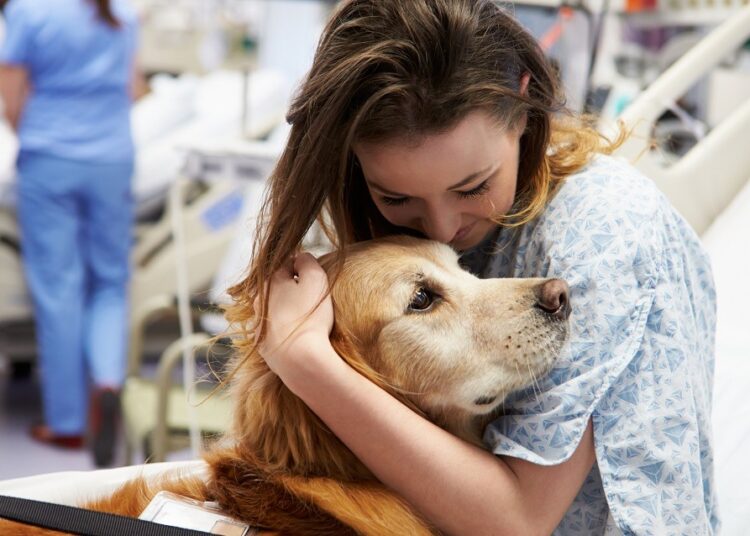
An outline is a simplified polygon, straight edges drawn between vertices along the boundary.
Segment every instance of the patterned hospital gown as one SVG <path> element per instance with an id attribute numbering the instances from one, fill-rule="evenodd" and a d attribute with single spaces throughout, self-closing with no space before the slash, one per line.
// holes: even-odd
<path id="1" fill-rule="evenodd" d="M 536 388 L 513 394 L 507 402 L 505 414 L 487 427 L 484 439 L 491 451 L 543 465 L 559 464 L 569 458 L 579 442 L 590 416 L 593 420 L 597 463 L 554 534 L 563 535 L 579 534 L 698 535 L 714 534 L 719 526 L 714 488 L 710 416 L 714 357 L 715 293 L 708 259 L 693 231 L 652 183 L 627 164 L 611 157 L 598 156 L 583 170 L 567 179 L 540 218 L 518 229 L 503 229 L 496 238 L 466 253 L 463 260 L 469 269 L 485 277 L 563 277 L 571 288 L 570 339 L 552 371 Z"/>

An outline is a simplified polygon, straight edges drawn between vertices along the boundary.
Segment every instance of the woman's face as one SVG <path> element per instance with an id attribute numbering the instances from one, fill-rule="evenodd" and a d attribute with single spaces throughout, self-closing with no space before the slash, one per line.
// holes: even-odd
<path id="1" fill-rule="evenodd" d="M 361 165 L 370 194 L 380 212 L 392 224 L 417 230 L 429 238 L 448 244 L 460 251 L 476 246 L 496 225 L 492 220 L 493 216 L 507 213 L 513 202 L 516 189 L 520 135 L 525 125 L 513 130 L 501 129 L 486 112 L 476 111 L 469 114 L 451 130 L 422 138 L 415 143 L 399 139 L 373 143 L 361 142 L 354 145 L 354 151 Z"/>

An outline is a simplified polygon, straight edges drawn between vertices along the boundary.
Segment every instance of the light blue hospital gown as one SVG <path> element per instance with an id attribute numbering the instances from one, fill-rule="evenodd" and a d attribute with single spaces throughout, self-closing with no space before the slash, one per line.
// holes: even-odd
<path id="1" fill-rule="evenodd" d="M 715 293 L 708 259 L 693 231 L 652 183 L 627 164 L 611 157 L 598 156 L 582 171 L 568 178 L 540 218 L 518 229 L 503 229 L 494 243 L 499 250 L 485 262 L 483 277 L 521 277 L 552 276 L 566 279 L 571 289 L 570 339 L 555 366 L 536 391 L 531 389 L 512 395 L 506 404 L 506 413 L 486 428 L 484 440 L 493 453 L 520 458 L 542 465 L 557 465 L 570 457 L 579 442 L 590 416 L 593 420 L 597 463 L 554 534 L 708 535 L 717 532 L 719 526 L 714 488 L 710 415 L 714 359 Z M 469 251 L 468 268 L 480 272 L 482 254 Z"/>

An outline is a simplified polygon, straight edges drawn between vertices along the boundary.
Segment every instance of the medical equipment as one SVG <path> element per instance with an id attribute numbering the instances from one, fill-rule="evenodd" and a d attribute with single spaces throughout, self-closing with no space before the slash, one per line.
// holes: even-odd
<path id="1" fill-rule="evenodd" d="M 203 437 L 223 431 L 228 427 L 231 407 L 224 391 L 211 382 L 198 382 L 195 389 L 184 389 L 185 385 L 195 385 L 193 368 L 194 350 L 201 348 L 200 359 L 214 353 L 223 343 L 213 342 L 212 335 L 227 335 L 228 326 L 221 313 L 203 310 L 200 314 L 200 331 L 194 332 L 188 308 L 189 292 L 178 284 L 177 303 L 172 293 L 153 294 L 135 313 L 131 329 L 129 367 L 122 393 L 123 414 L 127 436 L 127 459 L 131 460 L 134 453 L 142 448 L 146 457 L 154 461 L 163 461 L 169 451 L 187 447 L 186 434 L 193 424 L 191 447 L 197 457 Z M 185 175 L 208 182 L 219 181 L 245 185 L 245 200 L 239 225 L 221 261 L 208 294 L 208 302 L 221 306 L 231 303 L 225 289 L 240 281 L 250 261 L 255 226 L 264 198 L 265 178 L 270 172 L 283 148 L 285 137 L 278 133 L 266 141 L 258 142 L 239 140 L 229 143 L 205 144 L 190 151 L 185 168 Z M 161 355 L 155 377 L 149 378 L 142 374 L 143 333 L 151 318 L 167 311 L 173 311 L 181 305 L 181 337 L 170 345 Z M 308 232 L 303 242 L 303 248 L 318 255 L 330 250 L 330 244 L 317 223 Z M 183 370 L 183 381 L 181 385 L 173 381 L 173 371 L 181 365 Z M 177 269 L 192 273 L 193 266 L 181 262 Z M 180 241 L 176 234 L 178 251 Z"/>
<path id="2" fill-rule="evenodd" d="M 209 141 L 197 142 L 195 137 L 188 146 L 187 159 L 182 176 L 190 180 L 180 181 L 184 189 L 197 181 L 206 184 L 232 184 L 247 188 L 242 221 L 253 225 L 262 200 L 263 181 L 270 172 L 285 143 L 288 127 L 283 124 L 262 142 L 250 142 L 242 136 L 247 125 L 243 124 L 239 133 L 218 139 L 202 138 Z M 326 10 L 320 3 L 285 0 L 267 5 L 267 34 L 262 38 L 259 53 L 259 65 L 272 65 L 284 73 L 284 79 L 292 82 L 278 93 L 286 99 L 290 98 L 290 92 L 308 68 Z M 197 260 L 189 257 L 187 251 L 181 248 L 189 242 L 181 238 L 190 235 L 186 220 L 174 210 L 170 221 L 175 250 L 177 291 L 143 302 L 144 306 L 134 316 L 131 348 L 130 363 L 139 363 L 142 346 L 142 330 L 149 317 L 160 309 L 167 307 L 166 303 L 176 294 L 181 337 L 170 349 L 182 348 L 183 357 L 183 385 L 192 385 L 194 378 L 193 346 L 201 336 L 194 334 L 188 302 L 192 291 L 186 281 L 192 280 Z M 200 426 L 198 413 L 188 400 L 186 416 L 181 422 L 189 431 L 194 455 L 199 453 L 202 434 L 206 428 Z M 162 456 L 166 450 L 166 411 L 160 401 L 158 416 L 153 427 L 154 455 Z M 139 418 L 140 411 L 126 401 L 140 399 L 128 393 L 144 384 L 126 381 L 123 391 L 125 421 Z M 252 235 L 251 229 L 240 227 L 240 253 L 230 256 L 235 260 L 241 257 L 243 270 L 249 259 L 249 239 Z M 176 354 L 165 352 L 159 365 L 164 370 L 176 364 Z M 182 191 L 175 187 L 170 194 L 171 206 L 181 208 Z M 214 314 L 208 322 L 213 321 L 213 334 L 223 331 L 223 320 Z M 227 282 L 221 280 L 217 286 L 221 291 L 210 294 L 214 303 L 219 303 Z M 129 378 L 137 378 L 139 368 L 135 365 L 130 368 Z M 168 398 L 164 389 L 160 389 L 156 398 L 162 402 Z M 292 47 L 284 40 L 291 35 L 296 45 Z M 209 428 L 213 431 L 220 420 L 215 419 Z M 249 120 L 257 119 L 251 108 Z M 181 428 L 171 421 L 170 428 Z"/>
<path id="3" fill-rule="evenodd" d="M 186 338 L 180 338 L 169 345 L 159 358 L 157 371 L 153 379 L 142 376 L 140 370 L 141 360 L 129 362 L 129 371 L 122 393 L 123 422 L 125 429 L 125 464 L 133 464 L 135 453 L 141 451 L 143 460 L 154 462 L 165 461 L 167 453 L 190 446 L 188 431 L 193 420 L 202 437 L 217 436 L 228 428 L 231 421 L 232 409 L 226 390 L 220 387 L 214 382 L 197 383 L 194 388 L 187 390 L 173 380 L 175 369 L 182 362 L 184 346 L 189 345 L 194 352 L 200 349 L 206 350 L 197 354 L 204 356 L 216 351 L 217 345 L 207 333 L 196 333 Z M 164 309 L 172 310 L 174 303 L 169 303 Z"/>
<path id="4" fill-rule="evenodd" d="M 186 282 L 192 276 L 195 266 L 186 255 L 184 235 L 186 231 L 184 219 L 181 214 L 173 214 L 172 222 L 175 250 L 171 272 L 177 274 L 176 303 L 175 292 L 159 292 L 145 299 L 134 312 L 131 330 L 128 372 L 122 391 L 123 420 L 125 424 L 127 461 L 132 463 L 133 453 L 143 447 L 144 457 L 156 461 L 163 461 L 168 451 L 186 447 L 185 432 L 189 432 L 191 446 L 195 455 L 200 453 L 203 436 L 219 433 L 227 428 L 231 417 L 231 408 L 225 391 L 212 382 L 195 387 L 194 354 L 195 347 L 205 347 L 210 355 L 222 343 L 213 343 L 210 335 L 204 332 L 194 333 L 189 305 L 190 291 Z M 190 151 L 185 167 L 185 175 L 205 182 L 231 185 L 244 191 L 241 221 L 246 224 L 238 226 L 233 241 L 242 243 L 240 256 L 246 264 L 250 258 L 248 244 L 252 236 L 252 227 L 262 203 L 264 182 L 282 149 L 284 139 L 272 137 L 268 142 L 237 141 L 233 144 L 221 144 L 219 149 L 194 148 Z M 181 336 L 161 354 L 155 378 L 148 378 L 142 374 L 143 335 L 147 324 L 153 316 L 176 308 L 179 314 Z M 180 385 L 172 381 L 173 371 L 182 363 L 183 379 Z M 214 289 L 208 294 L 214 303 L 220 303 L 220 294 Z M 219 320 L 211 335 L 222 333 L 226 326 Z M 172 205 L 179 206 L 181 199 L 178 191 L 170 197 Z M 226 286 L 224 280 L 212 287 L 223 291 Z M 184 179 L 176 184 L 187 186 L 191 183 Z"/>
<path id="5" fill-rule="evenodd" d="M 701 39 L 710 27 L 737 15 L 748 3 L 744 0 L 727 0 L 720 2 L 709 0 L 521 0 L 512 4 L 516 15 L 540 41 L 541 46 L 557 40 L 561 40 L 564 50 L 551 50 L 549 55 L 561 68 L 561 77 L 570 109 L 590 111 L 600 117 L 604 123 L 614 120 L 648 86 L 674 61 Z M 547 23 L 548 31 L 540 32 L 545 17 L 559 19 L 553 24 Z M 666 41 L 658 52 L 645 44 L 655 45 L 654 41 Z M 580 20 L 574 25 L 575 19 L 570 14 L 576 14 Z"/>

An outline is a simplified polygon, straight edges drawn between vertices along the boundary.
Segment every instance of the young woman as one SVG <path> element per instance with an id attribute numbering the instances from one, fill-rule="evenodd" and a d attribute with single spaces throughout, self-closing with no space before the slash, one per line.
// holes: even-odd
<path id="1" fill-rule="evenodd" d="M 242 325 L 251 306 L 264 313 L 258 338 L 262 355 L 287 386 L 310 406 L 379 479 L 407 499 L 443 532 L 466 534 L 711 534 L 718 525 L 712 474 L 710 419 L 715 303 L 709 264 L 694 233 L 649 180 L 607 154 L 615 147 L 563 108 L 555 79 L 535 42 L 514 20 L 489 0 L 350 0 L 338 7 L 324 32 L 311 70 L 290 111 L 291 137 L 274 174 L 249 276 L 231 291 L 238 305 L 229 317 Z M 533 389 L 511 395 L 503 414 L 485 430 L 486 451 L 469 445 L 421 418 L 345 365 L 327 341 L 333 318 L 325 274 L 309 254 L 295 255 L 307 228 L 324 214 L 336 246 L 395 233 L 411 233 L 447 243 L 462 252 L 466 267 L 482 277 L 562 277 L 571 285 L 571 339 L 552 372 Z M 245 345 L 256 344 L 251 327 Z"/>
<path id="2" fill-rule="evenodd" d="M 133 165 L 133 146 L 130 129 L 130 112 L 136 43 L 136 18 L 127 0 L 10 0 L 5 8 L 6 35 L 0 51 L 0 92 L 10 124 L 19 131 L 20 151 L 18 159 L 18 213 L 25 273 L 34 303 L 43 396 L 44 423 L 33 426 L 30 433 L 35 440 L 60 447 L 77 448 L 83 446 L 91 393 L 94 460 L 98 466 L 111 463 L 119 388 L 124 377 L 127 315 L 127 290 L 132 217 L 131 180 Z M 94 388 L 89 393 L 89 378 Z"/>

